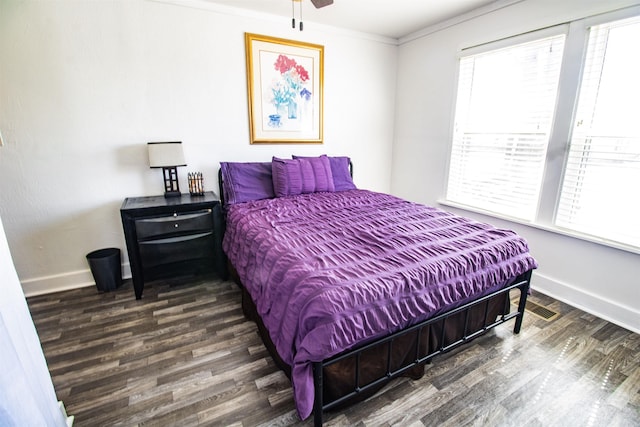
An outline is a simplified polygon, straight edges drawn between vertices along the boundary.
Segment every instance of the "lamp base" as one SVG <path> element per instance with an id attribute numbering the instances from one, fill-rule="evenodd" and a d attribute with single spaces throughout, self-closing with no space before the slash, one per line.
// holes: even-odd
<path id="1" fill-rule="evenodd" d="M 180 193 L 177 172 L 177 167 L 173 166 L 169 167 L 163 167 L 163 171 L 165 191 L 164 195 L 166 199 L 167 198 L 177 197 L 181 196 L 181 191 Z"/>

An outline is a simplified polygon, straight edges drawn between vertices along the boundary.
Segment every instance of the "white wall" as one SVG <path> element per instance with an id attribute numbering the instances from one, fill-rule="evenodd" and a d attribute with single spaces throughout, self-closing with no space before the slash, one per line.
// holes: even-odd
<path id="1" fill-rule="evenodd" d="M 519 2 L 502 2 L 503 7 L 475 17 L 467 16 L 412 35 L 401 40 L 398 58 L 398 83 L 395 138 L 393 152 L 392 193 L 418 202 L 435 205 L 444 195 L 447 163 L 452 125 L 457 67 L 457 52 L 463 48 L 638 3 L 638 1 L 613 0 L 605 2 L 598 0 L 527 0 Z M 631 329 L 640 332 L 640 255 L 635 254 L 538 229 L 464 211 L 443 207 L 502 227 L 513 229 L 528 239 L 533 254 L 540 264 L 531 283 L 534 288 Z"/>
<path id="2" fill-rule="evenodd" d="M 186 191 L 186 171 L 203 171 L 206 190 L 217 190 L 217 170 L 219 161 L 260 161 L 296 153 L 348 155 L 354 159 L 356 185 L 388 193 L 390 186 L 397 51 L 396 41 L 306 23 L 304 32 L 291 29 L 289 19 L 243 13 L 196 0 L 177 3 L 145 0 L 43 1 L 1 0 L 0 7 L 0 127 L 5 143 L 0 149 L 0 211 L 21 283 L 27 295 L 93 284 L 84 255 L 95 249 L 119 246 L 126 255 L 119 210 L 124 197 L 162 194 L 161 172 L 147 167 L 146 141 L 182 140 L 188 166 L 179 170 L 181 190 Z M 324 145 L 249 145 L 244 38 L 245 31 L 320 44 L 325 46 Z"/>

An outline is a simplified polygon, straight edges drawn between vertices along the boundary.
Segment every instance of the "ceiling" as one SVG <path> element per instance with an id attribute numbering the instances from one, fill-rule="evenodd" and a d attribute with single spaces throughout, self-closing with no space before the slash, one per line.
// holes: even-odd
<path id="1" fill-rule="evenodd" d="M 333 4 L 317 10 L 309 0 L 302 0 L 302 16 L 305 29 L 310 29 L 315 23 L 348 29 L 397 39 L 432 25 L 495 2 L 497 0 L 334 0 Z M 251 10 L 257 12 L 272 14 L 283 17 L 283 25 L 291 26 L 292 10 L 292 0 L 206 0 L 211 3 Z M 299 11 L 300 3 L 295 3 L 295 19 L 299 23 Z"/>

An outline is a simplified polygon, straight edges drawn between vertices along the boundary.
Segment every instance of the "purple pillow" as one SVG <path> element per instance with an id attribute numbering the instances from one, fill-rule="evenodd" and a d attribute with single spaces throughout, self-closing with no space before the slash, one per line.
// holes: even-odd
<path id="1" fill-rule="evenodd" d="M 282 159 L 273 157 L 272 161 L 273 181 L 274 192 L 278 197 L 308 193 L 325 191 L 330 192 L 334 192 L 334 186 L 330 163 L 327 158 L 297 159 Z"/>
<path id="2" fill-rule="evenodd" d="M 223 187 L 225 202 L 227 204 L 233 204 L 256 200 L 271 198 L 275 197 L 273 186 L 271 162 L 220 162 L 223 180 Z"/>
<path id="3" fill-rule="evenodd" d="M 350 158 L 345 156 L 329 156 L 323 155 L 319 157 L 328 157 L 330 163 L 334 184 L 334 191 L 342 191 L 355 189 L 357 188 L 354 183 L 349 168 Z M 305 158 L 309 159 L 315 157 L 306 157 L 293 155 L 292 158 L 296 159 Z"/>

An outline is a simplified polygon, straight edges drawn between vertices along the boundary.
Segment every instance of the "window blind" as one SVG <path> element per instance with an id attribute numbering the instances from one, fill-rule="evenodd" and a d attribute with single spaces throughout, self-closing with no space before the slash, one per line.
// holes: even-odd
<path id="1" fill-rule="evenodd" d="M 466 57 L 460 58 L 458 89 L 446 199 L 451 201 L 524 220 L 533 220 L 536 213 L 547 148 L 555 106 L 565 35 L 558 35 Z"/>
<path id="2" fill-rule="evenodd" d="M 640 57 L 637 53 L 637 43 L 640 38 L 640 17 L 591 27 L 575 118 L 555 222 L 557 226 L 640 248 L 640 222 L 637 217 L 640 206 L 640 94 Z"/>

